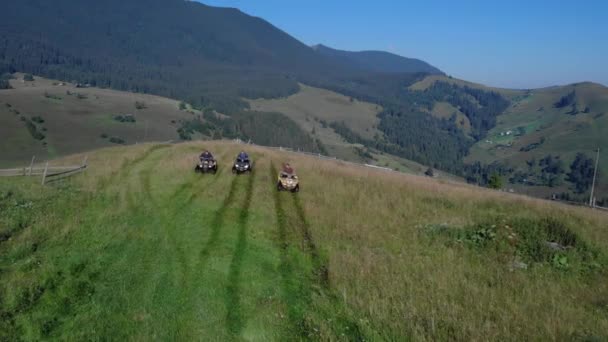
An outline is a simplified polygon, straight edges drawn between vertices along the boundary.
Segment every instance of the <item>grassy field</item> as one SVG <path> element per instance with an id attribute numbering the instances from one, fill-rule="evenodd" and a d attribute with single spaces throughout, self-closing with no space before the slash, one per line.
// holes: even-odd
<path id="1" fill-rule="evenodd" d="M 232 176 L 229 161 L 244 146 L 223 142 L 170 145 L 143 145 L 104 149 L 90 155 L 90 169 L 78 176 L 42 188 L 34 178 L 0 178 L 0 340 L 312 340 L 603 340 L 608 338 L 608 258 L 608 217 L 606 213 L 565 206 L 434 179 L 383 172 L 259 148 L 248 148 L 257 165 L 252 175 Z M 302 190 L 298 195 L 275 192 L 276 170 L 284 160 L 292 163 L 300 174 Z M 195 157 L 204 147 L 213 150 L 220 161 L 220 171 L 216 176 L 193 174 Z M 75 155 L 56 162 L 70 164 L 83 156 Z"/>
<path id="2" fill-rule="evenodd" d="M 20 166 L 29 162 L 33 155 L 41 160 L 113 145 L 109 138 L 116 137 L 128 144 L 145 141 L 165 141 L 178 139 L 176 124 L 171 122 L 191 118 L 192 114 L 179 110 L 177 101 L 154 96 L 94 88 L 77 88 L 71 84 L 66 84 L 38 77 L 32 82 L 22 82 L 22 74 L 16 74 L 17 79 L 10 81 L 14 89 L 0 90 L 0 135 L 2 139 L 0 146 L 0 167 Z M 29 132 L 23 120 L 30 120 L 34 117 L 41 117 L 45 122 L 35 124 L 40 132 L 46 136 L 43 140 L 37 140 Z M 114 120 L 114 116 L 131 114 L 136 118 L 136 123 L 125 123 Z M 144 103 L 145 108 L 135 109 L 136 102 Z"/>

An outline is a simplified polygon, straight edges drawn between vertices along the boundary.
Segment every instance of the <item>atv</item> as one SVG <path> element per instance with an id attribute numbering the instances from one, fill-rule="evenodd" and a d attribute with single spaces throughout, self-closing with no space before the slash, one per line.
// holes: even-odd
<path id="1" fill-rule="evenodd" d="M 214 174 L 216 173 L 218 168 L 216 160 L 208 158 L 200 158 L 195 168 L 195 172 L 198 173 L 210 173 Z"/>
<path id="2" fill-rule="evenodd" d="M 278 176 L 277 189 L 279 191 L 290 191 L 293 193 L 299 192 L 300 189 L 299 184 L 299 179 L 295 173 L 290 173 L 283 171 L 281 171 Z"/>
<path id="3" fill-rule="evenodd" d="M 243 158 L 237 157 L 237 158 L 232 168 L 232 172 L 235 174 L 239 174 L 247 172 L 251 173 L 253 168 L 253 164 L 250 160 L 249 158 Z"/>

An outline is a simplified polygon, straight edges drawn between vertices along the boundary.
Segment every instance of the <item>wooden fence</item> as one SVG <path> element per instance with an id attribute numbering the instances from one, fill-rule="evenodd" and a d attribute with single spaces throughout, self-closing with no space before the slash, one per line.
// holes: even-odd
<path id="1" fill-rule="evenodd" d="M 86 155 L 81 165 L 57 166 L 50 166 L 48 161 L 44 166 L 34 166 L 35 156 L 32 160 L 29 166 L 27 167 L 8 169 L 0 169 L 0 177 L 36 176 L 41 176 L 41 184 L 43 185 L 49 182 L 73 175 L 81 172 L 87 169 L 88 165 Z"/>

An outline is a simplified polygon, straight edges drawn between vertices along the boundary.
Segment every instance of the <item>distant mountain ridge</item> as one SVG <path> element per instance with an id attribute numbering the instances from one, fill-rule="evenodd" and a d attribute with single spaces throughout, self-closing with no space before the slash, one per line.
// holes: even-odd
<path id="1" fill-rule="evenodd" d="M 418 59 L 405 57 L 395 54 L 383 51 L 364 51 L 354 52 L 335 49 L 319 44 L 311 47 L 320 54 L 334 59 L 352 67 L 369 71 L 392 73 L 420 73 L 439 74 L 443 76 L 444 72 L 424 61 Z"/>

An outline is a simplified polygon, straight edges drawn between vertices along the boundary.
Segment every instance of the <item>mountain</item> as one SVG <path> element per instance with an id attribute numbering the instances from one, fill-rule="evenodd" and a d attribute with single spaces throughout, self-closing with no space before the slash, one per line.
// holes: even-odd
<path id="1" fill-rule="evenodd" d="M 355 52 L 333 49 L 321 44 L 312 47 L 315 51 L 324 56 L 330 57 L 352 67 L 370 71 L 392 73 L 415 73 L 444 74 L 441 70 L 421 60 L 417 59 L 404 57 L 387 52 L 379 51 L 365 51 Z"/>
<path id="2" fill-rule="evenodd" d="M 222 103 L 222 99 L 229 98 L 236 102 L 239 96 L 262 97 L 282 96 L 297 91 L 297 84 L 292 78 L 305 74 L 309 77 L 334 75 L 347 73 L 346 68 L 318 54 L 314 50 L 263 20 L 243 13 L 235 9 L 213 7 L 194 2 L 178 0 L 64 0 L 52 3 L 43 0 L 14 1 L 0 12 L 0 71 L 21 71 L 63 80 L 75 80 L 99 86 L 157 94 L 187 100 L 194 104 Z"/>

